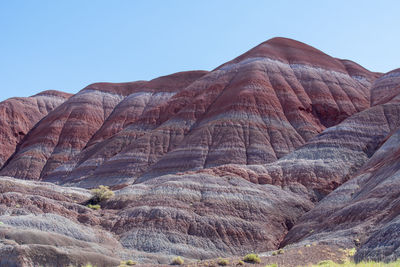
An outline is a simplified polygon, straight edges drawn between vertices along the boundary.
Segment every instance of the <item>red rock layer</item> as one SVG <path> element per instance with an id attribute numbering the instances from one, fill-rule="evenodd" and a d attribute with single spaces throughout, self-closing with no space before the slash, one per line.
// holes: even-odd
<path id="1" fill-rule="evenodd" d="M 114 128 L 112 116 L 102 127 L 101 132 L 111 132 L 98 140 L 99 132 L 91 144 L 96 143 L 96 147 L 90 146 L 79 154 L 73 156 L 70 162 L 40 176 L 51 181 L 59 181 L 62 176 L 63 181 L 89 187 L 98 184 L 114 184 L 134 181 L 138 176 L 144 176 L 141 180 L 167 173 L 205 168 L 231 163 L 244 164 L 262 164 L 272 162 L 291 152 L 327 127 L 334 125 L 346 118 L 369 107 L 369 88 L 371 83 L 377 76 L 354 63 L 335 59 L 307 45 L 292 40 L 278 38 L 266 42 L 238 58 L 201 77 L 160 105 L 150 105 L 145 109 L 146 101 L 142 97 L 132 96 L 121 103 L 114 111 L 119 117 L 132 112 L 137 115 L 129 125 Z"/>
<path id="2" fill-rule="evenodd" d="M 54 91 L 46 91 L 34 96 L 22 98 L 13 98 L 0 102 L 0 168 L 4 164 L 9 157 L 14 153 L 17 146 L 34 126 L 37 122 L 62 103 L 68 99 L 71 95 L 65 93 Z"/>

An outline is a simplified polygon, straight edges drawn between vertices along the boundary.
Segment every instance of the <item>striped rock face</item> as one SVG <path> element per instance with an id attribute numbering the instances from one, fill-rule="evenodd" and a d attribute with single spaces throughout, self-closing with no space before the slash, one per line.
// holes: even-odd
<path id="1" fill-rule="evenodd" d="M 245 165 L 264 164 L 276 161 L 304 144 L 327 127 L 333 126 L 355 113 L 370 107 L 370 86 L 377 76 L 352 62 L 333 58 L 312 47 L 289 39 L 275 38 L 259 45 L 250 51 L 210 72 L 187 72 L 159 78 L 150 82 L 140 82 L 124 84 L 95 84 L 87 87 L 45 118 L 21 145 L 16 153 L 2 170 L 0 174 L 29 179 L 39 179 L 88 187 L 103 184 L 112 185 L 146 180 L 160 175 L 213 167 L 232 163 Z"/>
<path id="2" fill-rule="evenodd" d="M 0 168 L 15 151 L 17 146 L 34 126 L 37 122 L 69 98 L 71 95 L 65 93 L 54 91 L 46 91 L 31 97 L 20 98 L 13 98 L 0 102 Z"/>

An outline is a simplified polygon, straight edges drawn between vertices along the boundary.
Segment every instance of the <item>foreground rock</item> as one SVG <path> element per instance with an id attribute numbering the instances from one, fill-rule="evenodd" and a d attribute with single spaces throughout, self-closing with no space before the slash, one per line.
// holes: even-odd
<path id="1" fill-rule="evenodd" d="M 45 183 L 28 182 L 0 176 L 0 241 L 0 266 L 66 266 L 70 264 L 78 265 L 91 262 L 99 266 L 113 266 L 118 265 L 119 261 L 114 252 L 120 244 L 109 234 L 95 226 L 101 222 L 92 210 L 79 204 L 91 196 L 86 190 L 75 188 L 64 188 Z"/>
<path id="2" fill-rule="evenodd" d="M 91 197 L 85 189 L 59 187 L 48 183 L 28 182 L 5 177 L 0 177 L 0 237 L 1 241 L 0 248 L 1 264 L 9 266 L 63 266 L 90 262 L 99 266 L 116 266 L 121 259 L 133 259 L 139 262 L 154 262 L 169 263 L 173 255 L 182 255 L 188 258 L 199 259 L 245 254 L 251 250 L 264 251 L 277 247 L 290 226 L 295 223 L 296 218 L 312 207 L 311 203 L 300 199 L 276 187 L 269 185 L 255 185 L 242 179 L 215 178 L 208 176 L 191 175 L 178 179 L 167 176 L 141 184 L 129 186 L 117 191 L 115 197 L 109 201 L 102 203 L 102 211 L 94 211 L 82 205 Z"/>

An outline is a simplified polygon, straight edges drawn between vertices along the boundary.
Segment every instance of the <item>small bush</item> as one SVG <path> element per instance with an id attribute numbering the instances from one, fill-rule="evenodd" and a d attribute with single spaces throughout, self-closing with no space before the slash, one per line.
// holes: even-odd
<path id="1" fill-rule="evenodd" d="M 229 261 L 230 260 L 226 259 L 219 258 L 217 262 L 219 266 L 220 265 L 221 266 L 225 266 L 229 265 Z"/>
<path id="2" fill-rule="evenodd" d="M 284 250 L 283 249 L 279 249 L 278 252 L 278 254 L 284 254 Z"/>
<path id="3" fill-rule="evenodd" d="M 100 185 L 99 187 L 91 190 L 92 196 L 93 194 L 92 200 L 91 198 L 92 203 L 98 203 L 104 200 L 107 200 L 114 196 L 114 192 L 111 190 L 110 190 L 108 186 L 106 186 Z"/>
<path id="4" fill-rule="evenodd" d="M 329 260 L 325 260 L 318 262 L 318 266 L 319 265 L 323 266 L 326 265 L 330 266 L 335 264 L 333 261 Z"/>
<path id="5" fill-rule="evenodd" d="M 356 248 L 353 248 L 349 249 L 345 249 L 344 251 L 346 255 L 346 256 L 351 257 L 355 255 L 357 251 L 356 252 Z"/>
<path id="6" fill-rule="evenodd" d="M 260 263 L 261 261 L 261 260 L 257 254 L 247 254 L 244 258 L 243 260 L 246 262 L 251 263 Z"/>
<path id="7" fill-rule="evenodd" d="M 119 267 L 124 267 L 136 265 L 137 263 L 132 260 L 127 260 L 125 261 L 121 261 Z"/>
<path id="8" fill-rule="evenodd" d="M 278 253 L 278 251 L 273 251 L 272 254 L 274 256 L 276 256 Z"/>
<path id="9" fill-rule="evenodd" d="M 172 261 L 172 265 L 182 265 L 184 264 L 184 260 L 179 256 L 177 257 L 175 257 Z"/>
<path id="10" fill-rule="evenodd" d="M 132 260 L 127 260 L 125 263 L 126 265 L 130 266 L 137 265 L 135 264 L 137 263 Z"/>
<path id="11" fill-rule="evenodd" d="M 238 265 L 244 265 L 245 264 L 244 261 L 240 260 L 239 260 L 237 264 Z"/>
<path id="12" fill-rule="evenodd" d="M 101 208 L 102 207 L 98 204 L 92 205 L 93 204 L 88 204 L 87 207 L 94 210 L 100 210 Z"/>

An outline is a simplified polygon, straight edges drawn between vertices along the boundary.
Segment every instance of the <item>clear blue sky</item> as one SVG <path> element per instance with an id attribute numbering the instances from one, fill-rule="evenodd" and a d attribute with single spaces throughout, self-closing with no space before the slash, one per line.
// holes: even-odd
<path id="1" fill-rule="evenodd" d="M 400 1 L 321 1 L 273 1 L 203 0 L 199 1 L 147 0 L 64 0 L 36 1 L 9 0 L 0 2 L 0 100 L 13 96 L 28 96 L 47 89 L 54 89 L 74 93 L 91 83 L 101 81 L 119 82 L 149 79 L 179 71 L 198 69 L 210 70 L 268 39 L 278 36 L 288 37 L 307 43 L 333 56 L 353 60 L 373 71 L 387 72 L 400 66 L 400 14 Z"/>

